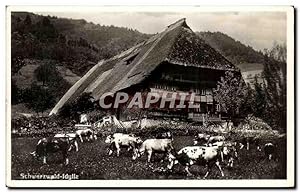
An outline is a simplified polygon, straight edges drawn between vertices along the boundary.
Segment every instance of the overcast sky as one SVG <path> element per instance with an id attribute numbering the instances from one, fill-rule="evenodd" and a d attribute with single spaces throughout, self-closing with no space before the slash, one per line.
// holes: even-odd
<path id="1" fill-rule="evenodd" d="M 239 12 L 207 13 L 191 12 L 181 13 L 169 12 L 171 13 L 147 12 L 142 13 L 140 12 L 105 12 L 101 13 L 97 12 L 47 12 L 39 13 L 38 14 L 55 16 L 67 18 L 80 19 L 84 19 L 89 22 L 92 22 L 96 24 L 107 25 L 112 25 L 132 28 L 144 33 L 154 33 L 163 31 L 165 27 L 181 18 L 186 18 L 187 23 L 193 31 L 219 31 L 227 34 L 235 39 L 240 41 L 245 44 L 251 46 L 257 50 L 262 50 L 265 48 L 271 48 L 275 40 L 280 43 L 286 42 L 286 13 L 282 12 Z"/>

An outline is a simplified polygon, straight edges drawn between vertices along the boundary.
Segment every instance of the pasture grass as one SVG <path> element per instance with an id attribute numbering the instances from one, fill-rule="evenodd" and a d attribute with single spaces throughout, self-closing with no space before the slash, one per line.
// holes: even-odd
<path id="1" fill-rule="evenodd" d="M 93 142 L 89 142 L 79 143 L 79 152 L 72 151 L 69 155 L 70 162 L 68 166 L 63 165 L 61 153 L 56 153 L 49 156 L 47 165 L 43 165 L 41 161 L 34 160 L 29 153 L 35 150 L 36 144 L 39 138 L 22 137 L 12 139 L 12 153 L 11 158 L 12 167 L 11 169 L 12 179 L 20 179 L 20 173 L 29 174 L 78 174 L 81 180 L 104 179 L 193 179 L 200 179 L 205 175 L 206 169 L 202 166 L 193 166 L 190 171 L 195 175 L 191 177 L 187 177 L 183 166 L 176 165 L 172 172 L 165 172 L 156 170 L 155 168 L 166 167 L 167 162 L 161 163 L 160 161 L 161 155 L 157 154 L 154 155 L 154 162 L 150 164 L 146 162 L 146 155 L 134 161 L 131 160 L 131 154 L 124 149 L 122 151 L 120 157 L 116 157 L 115 153 L 111 156 L 107 155 L 106 145 L 103 138 Z M 286 144 L 285 140 L 278 140 L 276 143 L 276 154 L 275 159 L 270 161 L 265 158 L 263 152 L 258 152 L 253 145 L 248 152 L 245 148 L 239 151 L 239 159 L 235 161 L 234 168 L 228 168 L 223 163 L 222 167 L 226 176 L 221 177 L 220 173 L 216 167 L 213 168 L 211 173 L 207 179 L 282 179 L 286 178 Z M 193 136 L 174 136 L 174 146 L 177 151 L 181 148 L 188 145 L 192 145 L 193 140 Z"/>

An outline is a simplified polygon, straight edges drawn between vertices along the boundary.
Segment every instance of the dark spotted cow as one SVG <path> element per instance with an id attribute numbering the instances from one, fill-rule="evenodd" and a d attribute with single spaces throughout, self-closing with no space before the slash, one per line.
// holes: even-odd
<path id="1" fill-rule="evenodd" d="M 209 174 L 213 165 L 216 165 L 221 173 L 221 176 L 224 176 L 224 173 L 220 165 L 219 159 L 220 157 L 220 152 L 218 148 L 219 147 L 215 147 L 193 146 L 188 146 L 183 148 L 177 153 L 175 152 L 169 154 L 168 156 L 169 160 L 169 163 L 167 167 L 170 170 L 172 170 L 173 166 L 179 163 L 180 164 L 184 166 L 185 166 L 185 170 L 187 173 L 187 175 L 191 176 L 192 174 L 189 170 L 189 168 L 193 165 L 203 165 L 207 167 L 207 171 L 204 177 L 205 179 Z"/>
<path id="2" fill-rule="evenodd" d="M 51 153 L 62 152 L 63 158 L 65 165 L 68 165 L 69 161 L 68 156 L 68 151 L 70 147 L 71 144 L 68 138 L 43 138 L 39 140 L 36 146 L 36 151 L 32 152 L 31 154 L 33 157 L 37 159 L 42 158 L 43 160 L 43 164 L 47 164 L 47 158 L 50 152 Z"/>
<path id="3" fill-rule="evenodd" d="M 54 134 L 54 138 L 68 138 L 68 139 L 70 143 L 70 148 L 67 150 L 70 151 L 73 149 L 74 146 L 76 153 L 79 149 L 78 148 L 77 138 L 79 137 L 75 134 L 77 133 L 60 133 L 55 135 Z"/>

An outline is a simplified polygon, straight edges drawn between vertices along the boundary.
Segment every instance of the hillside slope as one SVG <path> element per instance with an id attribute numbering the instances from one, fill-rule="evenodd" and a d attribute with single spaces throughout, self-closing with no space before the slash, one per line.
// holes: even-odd
<path id="1" fill-rule="evenodd" d="M 148 35 L 143 34 L 135 30 L 120 27 L 96 25 L 92 23 L 89 23 L 84 20 L 77 20 L 37 15 L 32 13 L 22 12 L 14 12 L 12 15 L 12 71 L 17 72 L 23 64 L 20 64 L 22 60 L 26 58 L 33 59 L 49 59 L 56 60 L 60 62 L 72 71 L 81 76 L 89 69 L 100 60 L 109 58 L 127 49 L 148 38 Z"/>
<path id="2" fill-rule="evenodd" d="M 247 46 L 227 35 L 223 33 L 219 32 L 197 32 L 197 34 L 215 49 L 219 52 L 230 61 L 238 67 L 239 67 L 241 71 L 263 70 L 262 69 L 263 65 L 262 64 L 264 59 L 263 56 L 262 52 L 255 51 L 252 47 L 248 46 Z"/>
<path id="3" fill-rule="evenodd" d="M 50 94 L 49 98 L 53 98 L 57 102 L 68 89 L 93 66 L 102 59 L 106 59 L 118 54 L 122 51 L 127 49 L 148 38 L 148 35 L 139 32 L 135 30 L 120 27 L 96 25 L 92 23 L 89 23 L 84 20 L 76 20 L 45 16 L 24 12 L 13 12 L 11 16 L 11 51 L 12 85 L 12 104 L 17 107 L 15 112 L 27 112 L 31 113 L 35 101 L 27 97 L 30 96 L 36 96 L 37 92 L 46 92 Z M 36 70 L 43 66 L 42 70 L 51 70 L 49 77 L 37 77 Z M 41 82 L 41 79 L 53 79 L 47 80 Z M 50 103 L 48 104 L 52 108 Z"/>
<path id="4" fill-rule="evenodd" d="M 51 62 L 50 60 L 40 60 L 28 59 L 24 59 L 24 63 L 25 65 L 16 73 L 12 75 L 12 79 L 13 79 L 20 89 L 24 89 L 30 87 L 32 83 L 38 81 L 35 76 L 34 74 L 36 69 L 41 65 Z M 69 69 L 62 65 L 56 67 L 60 75 L 68 84 L 72 85 L 80 79 L 80 76 L 79 76 L 75 74 Z"/>

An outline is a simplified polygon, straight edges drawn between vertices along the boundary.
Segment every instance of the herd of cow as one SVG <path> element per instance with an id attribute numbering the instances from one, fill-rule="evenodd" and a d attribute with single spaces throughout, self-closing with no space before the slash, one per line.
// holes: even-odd
<path id="1" fill-rule="evenodd" d="M 234 164 L 234 160 L 238 159 L 238 151 L 244 148 L 248 151 L 251 143 L 255 147 L 257 151 L 263 151 L 269 160 L 271 160 L 275 151 L 275 147 L 273 143 L 264 143 L 262 149 L 259 142 L 254 137 L 246 137 L 241 140 L 230 140 L 225 137 L 220 135 L 216 136 L 212 136 L 207 134 L 199 134 L 195 136 L 192 146 L 188 146 L 184 147 L 178 151 L 175 150 L 173 146 L 174 139 L 172 133 L 169 131 L 159 133 L 153 138 L 144 140 L 134 134 L 115 133 L 107 136 L 105 140 L 107 147 L 108 155 L 112 155 L 115 150 L 118 157 L 120 155 L 121 149 L 125 148 L 128 152 L 132 152 L 132 160 L 135 160 L 147 153 L 147 161 L 151 162 L 154 154 L 158 153 L 163 155 L 161 162 L 167 161 L 167 166 L 164 171 L 172 171 L 174 165 L 179 164 L 183 165 L 188 176 L 192 175 L 189 169 L 193 165 L 199 165 L 206 166 L 207 170 L 204 179 L 208 176 L 211 170 L 212 166 L 216 166 L 219 170 L 222 176 L 225 176 L 220 163 L 223 163 L 232 168 Z M 91 129 L 82 129 L 75 132 L 76 133 L 57 134 L 49 138 L 43 138 L 38 141 L 35 151 L 31 153 L 34 157 L 38 159 L 42 158 L 44 164 L 46 164 L 49 153 L 61 152 L 66 165 L 69 163 L 68 154 L 73 148 L 78 151 L 78 139 L 80 142 L 97 140 L 97 134 Z"/>

